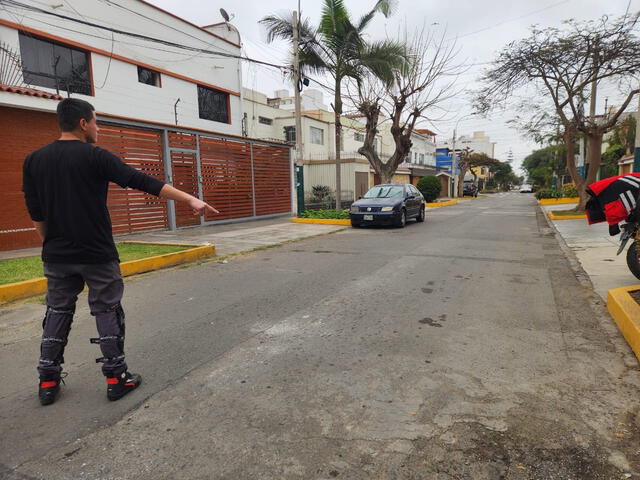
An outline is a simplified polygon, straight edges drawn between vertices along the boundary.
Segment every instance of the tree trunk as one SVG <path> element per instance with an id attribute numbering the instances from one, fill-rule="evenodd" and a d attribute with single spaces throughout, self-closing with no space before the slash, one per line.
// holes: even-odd
<path id="1" fill-rule="evenodd" d="M 601 150 L 603 133 L 598 129 L 595 130 L 586 134 L 588 149 L 588 160 L 589 168 L 587 177 L 579 187 L 580 200 L 575 209 L 576 211 L 583 212 L 589 197 L 586 192 L 586 188 L 595 181 L 601 164 Z"/>
<path id="2" fill-rule="evenodd" d="M 582 203 L 582 212 L 584 209 L 584 204 L 586 204 L 586 199 L 583 204 L 582 199 L 585 194 L 584 189 L 584 181 L 580 176 L 575 163 L 575 139 L 576 135 L 574 130 L 570 128 L 566 128 L 563 137 L 566 149 L 566 166 L 572 180 L 575 185 L 581 199 L 575 210 L 580 211 L 580 206 Z"/>
<path id="3" fill-rule="evenodd" d="M 342 104 L 340 84 L 341 80 L 337 77 L 336 82 L 336 88 L 334 100 L 335 126 L 335 151 L 336 173 L 336 191 L 335 195 L 336 201 L 336 210 L 341 210 L 341 153 L 340 149 L 342 132 L 341 123 Z"/>

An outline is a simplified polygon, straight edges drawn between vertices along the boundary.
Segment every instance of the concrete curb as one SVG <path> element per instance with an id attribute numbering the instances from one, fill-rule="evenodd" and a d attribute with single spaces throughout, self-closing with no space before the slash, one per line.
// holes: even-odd
<path id="1" fill-rule="evenodd" d="M 425 203 L 425 206 L 432 208 L 446 207 L 447 206 L 456 205 L 458 202 L 458 200 L 451 200 L 446 202 L 430 203 Z"/>
<path id="2" fill-rule="evenodd" d="M 329 225 L 334 225 L 351 226 L 351 222 L 350 219 L 324 219 L 302 218 L 294 217 L 290 219 L 294 223 L 318 224 Z"/>
<path id="3" fill-rule="evenodd" d="M 607 308 L 625 339 L 639 360 L 640 360 L 640 306 L 631 296 L 628 292 L 640 290 L 640 285 L 634 285 L 610 290 L 608 291 Z"/>
<path id="4" fill-rule="evenodd" d="M 562 198 L 554 199 L 556 198 L 548 199 L 539 199 L 538 201 L 539 205 L 548 205 L 569 204 L 573 204 L 573 203 L 577 204 L 580 200 L 579 197 L 568 197 L 566 198 Z"/>
<path id="5" fill-rule="evenodd" d="M 548 218 L 552 220 L 566 220 L 583 219 L 587 219 L 586 215 L 568 215 L 558 216 L 554 215 L 550 210 L 547 214 Z"/>
<path id="6" fill-rule="evenodd" d="M 120 267 L 123 276 L 128 276 L 169 267 L 194 261 L 203 258 L 215 256 L 215 246 L 211 245 L 205 245 L 179 244 L 175 243 L 171 245 L 193 247 L 187 250 L 136 260 L 121 263 Z M 47 289 L 47 279 L 43 277 L 9 284 L 0 286 L 0 304 L 41 294 L 46 293 Z M 150 242 L 125 242 L 142 244 Z"/>

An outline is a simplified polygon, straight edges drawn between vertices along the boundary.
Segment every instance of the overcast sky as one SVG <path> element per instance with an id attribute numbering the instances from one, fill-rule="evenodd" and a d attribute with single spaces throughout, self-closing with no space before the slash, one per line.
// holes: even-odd
<path id="1" fill-rule="evenodd" d="M 574 18 L 580 20 L 596 19 L 604 15 L 617 16 L 640 10 L 640 0 L 491 0 L 487 2 L 460 0 L 445 2 L 441 0 L 398 0 L 395 15 L 387 19 L 380 15 L 374 20 L 367 31 L 371 38 L 394 36 L 402 25 L 407 24 L 410 31 L 425 25 L 437 34 L 456 41 L 459 52 L 457 60 L 470 66 L 459 78 L 459 88 L 468 91 L 478 87 L 478 78 L 485 66 L 480 64 L 491 61 L 499 50 L 508 43 L 527 36 L 531 25 L 559 26 L 563 20 Z M 240 30 L 245 55 L 250 57 L 283 65 L 287 63 L 287 46 L 283 43 L 267 44 L 265 30 L 257 23 L 264 15 L 284 13 L 297 8 L 298 0 L 250 0 L 213 2 L 209 0 L 149 0 L 154 4 L 198 25 L 205 25 L 222 21 L 218 8 L 223 7 L 234 18 L 230 21 Z M 510 148 L 514 155 L 514 165 L 517 169 L 522 159 L 538 146 L 521 138 L 518 132 L 505 123 L 515 114 L 511 111 L 494 114 L 489 119 L 468 117 L 471 110 L 467 97 L 462 96 L 447 103 L 447 118 L 427 127 L 437 132 L 440 138 L 451 137 L 454 126 L 458 123 L 458 135 L 469 134 L 477 130 L 484 130 L 496 143 L 496 158 L 505 161 Z M 290 87 L 277 69 L 249 64 L 244 67 L 243 83 L 245 87 L 261 91 L 270 96 L 277 89 Z M 318 24 L 322 1 L 301 0 L 302 16 L 310 18 L 313 24 Z M 346 6 L 356 19 L 374 5 L 374 0 L 345 0 Z M 599 111 L 604 109 L 605 98 L 613 106 L 619 98 L 613 89 L 602 88 L 599 94 Z M 325 103 L 330 103 L 329 95 L 325 92 Z"/>

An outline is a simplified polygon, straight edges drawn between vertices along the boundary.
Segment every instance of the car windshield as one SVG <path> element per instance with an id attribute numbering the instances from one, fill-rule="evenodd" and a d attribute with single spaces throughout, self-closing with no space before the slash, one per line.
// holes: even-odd
<path id="1" fill-rule="evenodd" d="M 377 186 L 370 189 L 362 198 L 383 198 L 402 197 L 404 194 L 404 190 L 402 186 Z"/>

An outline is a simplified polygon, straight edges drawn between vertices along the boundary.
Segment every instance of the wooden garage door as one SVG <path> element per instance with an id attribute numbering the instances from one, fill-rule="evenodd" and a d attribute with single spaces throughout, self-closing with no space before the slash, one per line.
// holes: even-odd
<path id="1" fill-rule="evenodd" d="M 200 136 L 200 156 L 203 194 L 203 199 L 220 211 L 220 215 L 206 215 L 205 220 L 210 221 L 234 218 L 248 217 L 253 215 L 253 195 L 250 153 L 250 145 L 243 142 Z"/>
<path id="2" fill-rule="evenodd" d="M 98 144 L 121 158 L 128 164 L 141 171 L 164 181 L 165 176 L 162 152 L 162 144 L 160 132 L 149 130 L 106 125 L 101 125 Z M 147 230 L 168 228 L 166 201 L 162 200 L 157 197 L 132 189 L 124 189 L 114 184 L 110 184 L 109 191 L 108 205 L 113 225 L 114 234 L 132 233 Z"/>
<path id="3" fill-rule="evenodd" d="M 291 187 L 290 168 L 289 149 L 274 146 L 254 145 L 253 150 L 256 203 L 256 215 L 262 215 L 291 212 Z"/>

